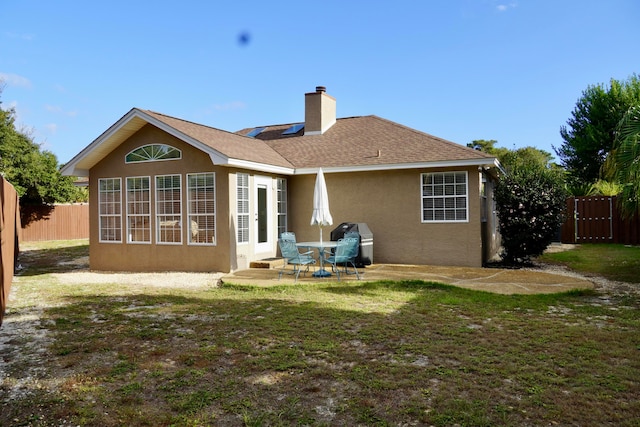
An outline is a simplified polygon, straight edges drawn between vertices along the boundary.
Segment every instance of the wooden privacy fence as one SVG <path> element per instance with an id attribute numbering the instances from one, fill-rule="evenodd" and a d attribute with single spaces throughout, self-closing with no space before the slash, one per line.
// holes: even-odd
<path id="1" fill-rule="evenodd" d="M 22 240 L 25 241 L 65 240 L 89 238 L 89 206 L 86 202 L 81 204 L 62 204 L 51 207 L 24 207 L 22 214 L 23 221 Z"/>
<path id="2" fill-rule="evenodd" d="M 566 243 L 617 243 L 631 245 L 640 244 L 640 214 L 628 219 L 623 219 L 618 209 L 616 196 L 591 196 L 589 197 L 572 197 L 567 199 L 567 218 L 561 229 L 561 242 Z"/>
<path id="3" fill-rule="evenodd" d="M 2 324 L 7 302 L 10 292 L 13 276 L 16 258 L 18 253 L 20 232 L 20 212 L 17 192 L 14 187 L 0 176 L 0 326 Z"/>

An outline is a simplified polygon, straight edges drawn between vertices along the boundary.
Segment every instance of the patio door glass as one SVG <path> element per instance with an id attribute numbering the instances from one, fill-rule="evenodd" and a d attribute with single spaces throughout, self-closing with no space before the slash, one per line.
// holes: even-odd
<path id="1" fill-rule="evenodd" d="M 271 233 L 272 225 L 271 213 L 272 195 L 271 196 L 272 180 L 268 177 L 255 177 L 255 189 L 254 193 L 255 197 L 255 211 L 254 215 L 255 221 L 256 253 L 272 251 Z"/>
<path id="2" fill-rule="evenodd" d="M 265 186 L 259 185 L 257 189 L 258 223 L 258 243 L 265 243 L 267 240 L 267 202 L 267 189 Z"/>

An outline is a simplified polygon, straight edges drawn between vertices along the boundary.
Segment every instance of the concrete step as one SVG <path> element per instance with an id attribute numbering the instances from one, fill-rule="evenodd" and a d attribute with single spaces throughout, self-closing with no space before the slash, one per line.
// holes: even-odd
<path id="1" fill-rule="evenodd" d="M 254 261 L 250 262 L 250 268 L 257 268 L 272 269 L 281 268 L 284 263 L 284 259 L 275 257 L 276 258 L 267 258 L 262 260 Z"/>

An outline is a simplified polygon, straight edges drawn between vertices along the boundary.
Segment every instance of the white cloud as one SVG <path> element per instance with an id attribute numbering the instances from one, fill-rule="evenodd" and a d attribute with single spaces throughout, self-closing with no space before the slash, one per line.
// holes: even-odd
<path id="1" fill-rule="evenodd" d="M 500 12 L 504 12 L 508 10 L 509 9 L 515 8 L 517 5 L 517 3 L 515 2 L 510 2 L 512 3 L 504 4 L 500 4 L 496 6 L 496 9 Z"/>
<path id="2" fill-rule="evenodd" d="M 59 106 L 47 105 L 49 104 L 45 105 L 45 109 L 49 112 L 53 113 L 60 114 L 70 117 L 76 117 L 78 113 L 76 112 L 78 111 L 66 111 L 62 109 L 63 108 Z"/>
<path id="3" fill-rule="evenodd" d="M 5 35 L 9 38 L 14 39 L 18 39 L 28 41 L 34 40 L 36 36 L 34 35 L 36 34 L 24 33 L 20 33 L 6 32 Z"/>
<path id="4" fill-rule="evenodd" d="M 58 125 L 55 123 L 48 123 L 50 124 L 46 124 L 44 127 L 50 135 L 51 134 L 56 134 L 56 133 L 58 129 Z"/>
<path id="5" fill-rule="evenodd" d="M 15 74 L 8 73 L 4 73 L 0 72 L 0 80 L 8 85 L 13 86 L 29 88 L 33 87 L 30 80 L 25 77 Z"/>

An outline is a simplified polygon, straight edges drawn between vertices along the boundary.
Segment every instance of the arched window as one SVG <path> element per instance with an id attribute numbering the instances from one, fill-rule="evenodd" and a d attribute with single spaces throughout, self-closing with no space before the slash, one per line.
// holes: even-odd
<path id="1" fill-rule="evenodd" d="M 165 144 L 150 144 L 134 149 L 125 156 L 125 163 L 144 162 L 166 160 L 170 160 L 181 159 L 181 150 Z"/>

